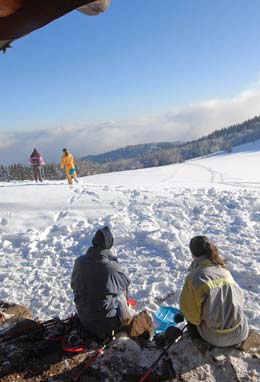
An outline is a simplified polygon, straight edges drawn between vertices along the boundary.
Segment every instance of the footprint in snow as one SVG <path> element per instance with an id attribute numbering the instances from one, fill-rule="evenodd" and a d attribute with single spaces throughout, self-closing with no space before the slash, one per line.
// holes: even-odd
<path id="1" fill-rule="evenodd" d="M 69 200 L 69 204 L 72 204 L 75 200 L 75 196 L 71 197 Z"/>
<path id="2" fill-rule="evenodd" d="M 96 192 L 85 190 L 84 193 L 90 196 L 95 196 L 96 198 L 100 198 L 98 194 Z"/>
<path id="3" fill-rule="evenodd" d="M 2 218 L 0 223 L 2 224 L 0 225 L 7 225 L 8 223 L 8 219 L 4 218 Z"/>
<path id="4" fill-rule="evenodd" d="M 54 216 L 54 221 L 56 222 L 63 218 L 65 218 L 67 215 L 67 211 L 61 211 Z"/>

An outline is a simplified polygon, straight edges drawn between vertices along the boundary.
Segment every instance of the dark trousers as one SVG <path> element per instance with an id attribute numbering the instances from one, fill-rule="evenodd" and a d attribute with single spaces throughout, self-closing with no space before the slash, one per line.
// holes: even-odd
<path id="1" fill-rule="evenodd" d="M 41 166 L 33 166 L 33 173 L 34 179 L 37 183 L 39 179 L 40 182 L 43 182 L 41 168 Z"/>
<path id="2" fill-rule="evenodd" d="M 92 337 L 103 340 L 106 338 L 111 336 L 112 331 L 116 331 L 120 328 L 121 324 L 120 320 L 118 316 L 111 317 L 107 317 L 101 312 L 93 315 L 89 315 L 85 310 L 76 305 L 80 323 L 85 332 L 84 337 Z"/>
<path id="3" fill-rule="evenodd" d="M 187 324 L 187 330 L 192 340 L 193 339 L 201 339 L 201 337 L 197 329 L 197 326 L 189 322 Z"/>

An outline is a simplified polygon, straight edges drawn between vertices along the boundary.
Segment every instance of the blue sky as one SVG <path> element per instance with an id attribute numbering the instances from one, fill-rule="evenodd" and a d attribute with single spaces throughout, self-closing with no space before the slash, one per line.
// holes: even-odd
<path id="1" fill-rule="evenodd" d="M 0 131 L 2 139 L 10 147 L 19 140 L 32 138 L 31 146 L 44 133 L 49 144 L 53 137 L 62 136 L 62 143 L 66 144 L 65 136 L 85 136 L 91 140 L 86 147 L 87 152 L 99 152 L 132 143 L 160 140 L 189 139 L 238 120 L 259 114 L 260 26 L 259 20 L 260 10 L 260 0 L 161 0 L 111 0 L 111 4 L 104 14 L 92 18 L 75 11 L 13 43 L 13 48 L 0 57 Z M 210 121 L 210 128 L 203 130 L 199 114 L 207 127 L 203 111 L 206 106 L 207 114 L 212 114 L 213 104 L 214 122 Z M 166 120 L 171 122 L 172 129 L 167 124 L 167 133 L 160 135 Z M 105 130 L 110 137 L 100 144 L 100 139 Z M 194 117 L 194 107 L 198 128 L 188 118 Z M 74 149 L 84 156 L 83 149 L 75 144 Z M 122 133 L 132 129 L 132 136 Z M 237 100 L 239 114 L 233 106 Z M 95 131 L 99 133 L 99 138 L 95 138 Z M 246 104 L 241 104 L 241 96 Z M 230 112 L 228 105 L 233 107 Z"/>

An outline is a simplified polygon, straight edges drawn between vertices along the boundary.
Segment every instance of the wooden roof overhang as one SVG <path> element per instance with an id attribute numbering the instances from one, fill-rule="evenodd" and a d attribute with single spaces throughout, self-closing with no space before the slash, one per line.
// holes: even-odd
<path id="1" fill-rule="evenodd" d="M 46 25 L 47 24 L 73 10 L 87 4 L 94 3 L 96 0 L 0 0 L 0 50 L 5 51 L 12 41 Z"/>

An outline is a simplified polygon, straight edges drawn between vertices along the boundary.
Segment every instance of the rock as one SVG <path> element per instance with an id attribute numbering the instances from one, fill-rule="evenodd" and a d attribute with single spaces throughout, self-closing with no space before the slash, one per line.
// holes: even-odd
<path id="1" fill-rule="evenodd" d="M 242 343 L 241 347 L 243 351 L 247 352 L 253 349 L 260 349 L 260 334 L 256 331 L 254 330 L 250 330 L 248 338 Z"/>
<path id="2" fill-rule="evenodd" d="M 211 357 L 216 361 L 219 362 L 224 362 L 226 360 L 226 356 L 227 355 L 223 354 L 223 349 L 221 348 L 216 348 L 218 347 L 214 348 L 213 349 L 210 353 Z"/>
<path id="3" fill-rule="evenodd" d="M 12 367 L 12 365 L 10 361 L 5 361 L 1 364 L 0 371 L 4 373 L 4 374 L 10 371 Z"/>
<path id="4" fill-rule="evenodd" d="M 92 376 L 84 376 L 80 377 L 80 382 L 99 382 L 99 380 Z"/>
<path id="5" fill-rule="evenodd" d="M 24 335 L 13 338 L 9 341 L 4 342 L 0 340 L 0 382 L 70 382 L 83 368 L 85 373 L 80 377 L 80 382 L 131 382 L 138 381 L 164 351 L 168 344 L 162 345 L 159 349 L 155 340 L 144 340 L 145 335 L 150 336 L 153 332 L 153 326 L 151 318 L 147 312 L 143 311 L 135 316 L 131 324 L 127 327 L 128 335 L 123 332 L 119 333 L 114 340 L 104 350 L 103 354 L 97 357 L 92 365 L 86 370 L 84 368 L 85 362 L 93 356 L 101 344 L 91 340 L 87 341 L 87 348 L 83 353 L 77 354 L 66 353 L 61 346 L 63 338 L 53 341 L 50 329 L 46 332 L 34 333 L 30 331 L 28 336 Z M 210 346 L 201 340 L 192 340 L 187 332 L 184 332 L 180 339 L 172 344 L 159 362 L 151 375 L 149 380 L 153 382 L 175 382 L 179 381 L 186 382 L 260 382 L 260 370 L 259 359 L 257 351 L 242 351 L 236 347 L 218 348 Z M 251 331 L 247 341 L 243 345 L 245 349 L 256 349 L 259 345 L 259 333 Z M 21 328 L 26 322 L 30 325 L 39 325 L 39 323 L 26 320 L 17 322 L 16 328 Z M 1 303 L 2 309 L 9 311 L 14 308 L 14 304 Z M 65 336 L 70 335 L 71 331 L 70 325 L 65 331 Z M 26 314 L 27 310 L 18 308 L 18 313 Z M 128 337 L 129 333 L 133 339 Z"/>
<path id="6" fill-rule="evenodd" d="M 214 359 L 218 362 L 224 362 L 226 359 L 225 355 L 221 354 L 216 356 L 215 357 Z"/>

